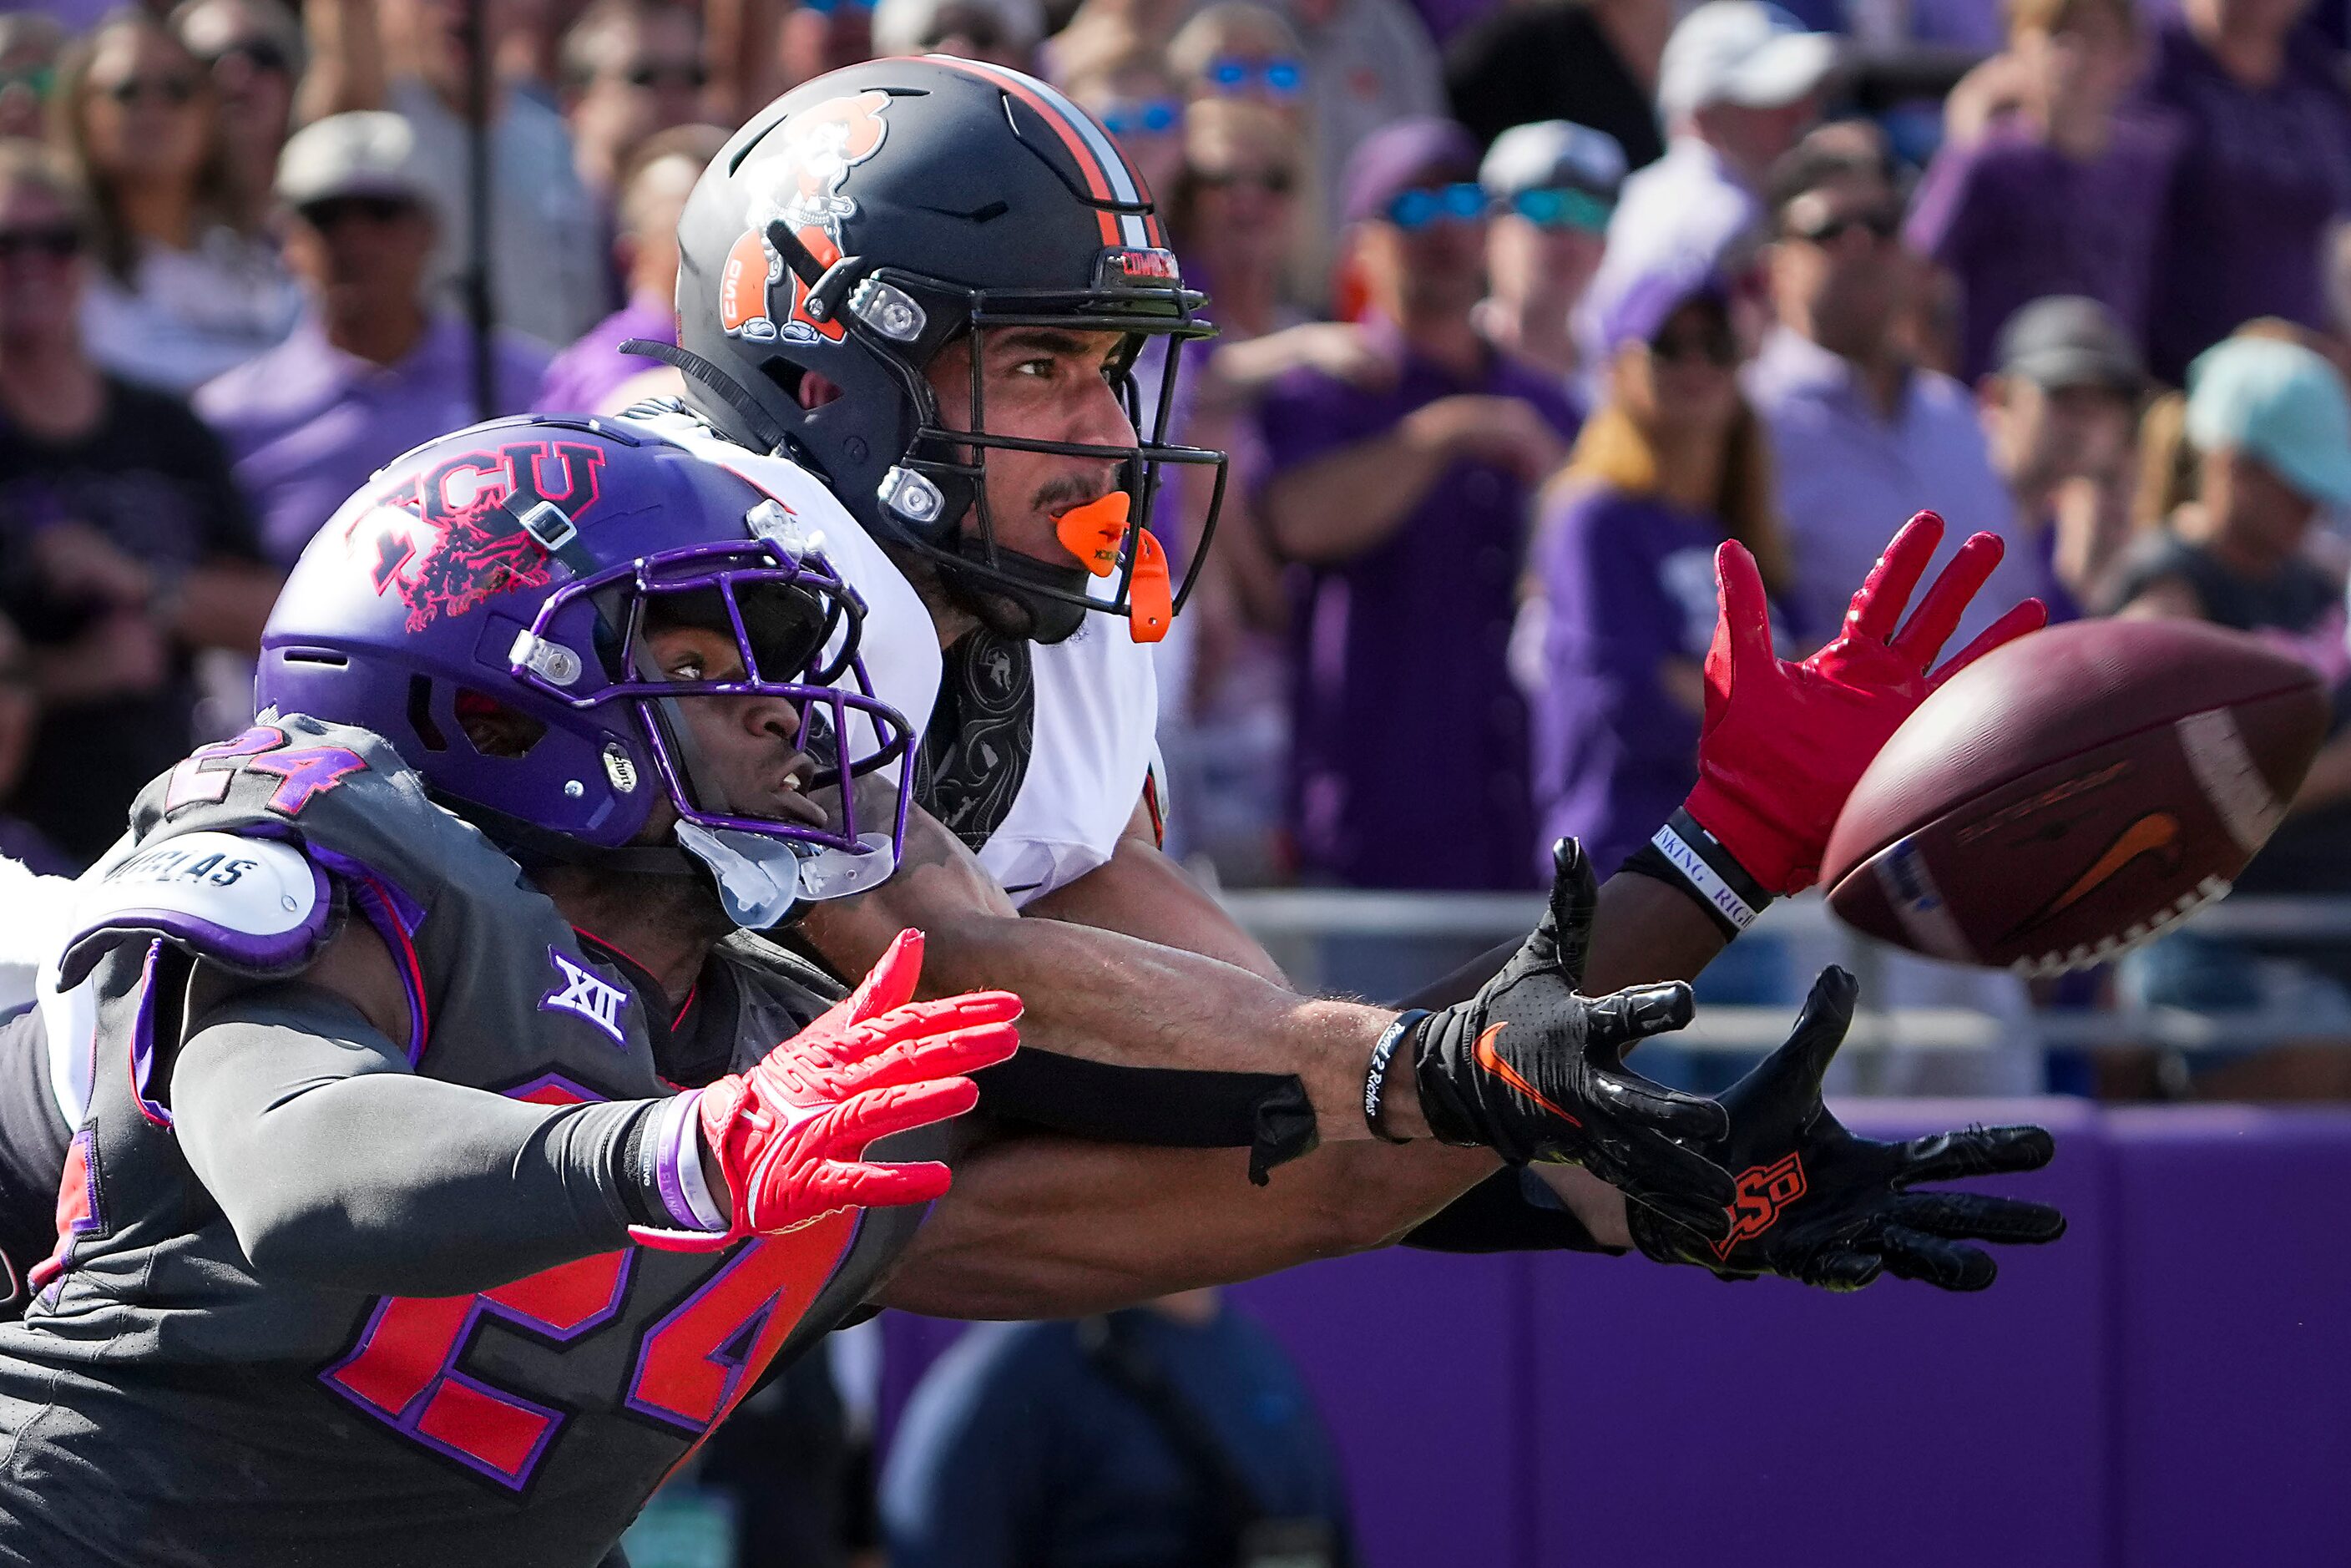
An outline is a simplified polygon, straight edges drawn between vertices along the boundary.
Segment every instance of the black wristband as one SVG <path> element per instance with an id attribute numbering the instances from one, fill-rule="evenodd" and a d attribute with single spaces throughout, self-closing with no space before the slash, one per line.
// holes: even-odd
<path id="1" fill-rule="evenodd" d="M 1381 1118 L 1385 1078 L 1394 1054 L 1400 1041 L 1428 1015 L 1427 1009 L 1413 1009 L 1400 1014 L 1382 1033 L 1370 1056 L 1364 1092 L 1364 1110 L 1367 1125 L 1374 1137 L 1393 1144 L 1405 1144 L 1413 1140 L 1391 1134 L 1383 1127 Z"/>
<path id="2" fill-rule="evenodd" d="M 1727 939 L 1736 939 L 1772 901 L 1770 893 L 1713 837 L 1680 809 L 1655 836 L 1625 861 L 1621 870 L 1667 883 L 1689 897 L 1704 910 Z"/>

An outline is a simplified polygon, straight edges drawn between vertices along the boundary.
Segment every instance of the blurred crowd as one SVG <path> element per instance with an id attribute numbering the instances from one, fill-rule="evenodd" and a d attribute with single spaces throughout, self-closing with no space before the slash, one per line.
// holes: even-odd
<path id="1" fill-rule="evenodd" d="M 1221 333 L 1176 388 L 1185 438 L 1233 452 L 1235 479 L 1198 591 L 1165 650 L 1162 742 L 1173 779 L 1172 849 L 1224 883 L 1491 890 L 1536 887 L 1549 840 L 1572 830 L 1613 867 L 1692 783 L 1719 541 L 1755 552 L 1791 656 L 1821 644 L 1891 529 L 1922 506 L 2009 544 L 1979 615 L 2034 593 L 2057 615 L 2183 615 L 2268 634 L 2341 680 L 2350 528 L 2351 107 L 2340 0 L 209 0 L 114 10 L 59 0 L 0 20 L 0 848 L 53 868 L 88 862 L 144 779 L 246 716 L 247 660 L 279 574 L 371 470 L 421 439 L 495 413 L 612 411 L 674 388 L 674 372 L 620 346 L 671 335 L 678 213 L 730 126 L 799 80 L 875 55 L 942 49 L 1038 71 L 1101 119 L 1148 182 Z M 2179 939 L 2147 954 L 2120 981 L 2137 999 L 2223 1009 L 2351 1004 L 2351 966 L 2333 946 L 2260 950 Z M 2351 739 L 2329 746 L 2248 888 L 2339 892 L 2351 870 Z"/>

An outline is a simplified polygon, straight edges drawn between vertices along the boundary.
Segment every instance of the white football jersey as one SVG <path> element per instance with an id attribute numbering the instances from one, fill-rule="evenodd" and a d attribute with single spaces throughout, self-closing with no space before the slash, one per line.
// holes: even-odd
<path id="1" fill-rule="evenodd" d="M 1097 612 L 1069 641 L 1026 648 L 1031 678 L 1017 723 L 1008 725 L 993 760 L 1001 767 L 1023 768 L 1019 788 L 977 851 L 983 865 L 1019 905 L 1057 889 L 1107 862 L 1140 800 L 1156 760 L 1157 687 L 1152 650 L 1134 642 L 1125 620 Z M 776 499 L 821 538 L 825 555 L 867 605 L 862 653 L 876 695 L 925 733 L 936 708 L 945 667 L 934 622 L 911 583 L 817 476 L 786 458 L 762 455 L 725 439 L 674 402 L 632 409 L 626 420 L 735 473 Z"/>

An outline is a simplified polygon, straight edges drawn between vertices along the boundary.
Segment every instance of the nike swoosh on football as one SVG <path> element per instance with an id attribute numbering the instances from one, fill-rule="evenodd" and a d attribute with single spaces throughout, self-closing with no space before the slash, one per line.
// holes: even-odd
<path id="1" fill-rule="evenodd" d="M 1511 1065 L 1499 1057 L 1493 1047 L 1494 1039 L 1508 1026 L 1506 1022 L 1498 1022 L 1489 1026 L 1479 1036 L 1474 1047 L 1474 1059 L 1479 1067 L 1501 1079 L 1511 1087 L 1552 1114 L 1579 1128 L 1583 1125 L 1580 1118 L 1553 1103 L 1523 1078 Z"/>
<path id="2" fill-rule="evenodd" d="M 2159 811 L 2146 814 L 2124 828 L 2097 860 L 2048 905 L 2016 928 L 2018 935 L 2059 915 L 2108 882 L 2137 859 L 2177 847 L 2181 827 L 2170 813 Z"/>

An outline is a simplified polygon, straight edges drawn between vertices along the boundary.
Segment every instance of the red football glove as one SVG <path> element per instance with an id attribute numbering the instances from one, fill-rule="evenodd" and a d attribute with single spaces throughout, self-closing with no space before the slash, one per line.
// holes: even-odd
<path id="1" fill-rule="evenodd" d="M 703 1251 L 723 1249 L 749 1235 L 785 1232 L 840 1208 L 927 1203 L 946 1194 L 950 1171 L 940 1162 L 872 1163 L 862 1158 L 871 1142 L 962 1114 L 977 1103 L 977 1090 L 964 1073 L 1007 1060 L 1016 1050 L 1019 998 L 1003 991 L 977 992 L 910 1005 L 921 967 L 923 935 L 910 929 L 901 934 L 858 989 L 745 1072 L 720 1079 L 700 1091 L 695 1116 L 701 1140 L 723 1171 L 731 1204 L 731 1226 L 725 1231 L 632 1229 L 636 1240 L 667 1250 Z"/>
<path id="2" fill-rule="evenodd" d="M 1994 535 L 1978 532 L 1962 545 L 1897 633 L 1896 623 L 1943 537 L 1942 518 L 1920 511 L 1897 533 L 1852 601 L 1840 635 L 1799 665 L 1773 653 L 1765 592 L 1752 556 L 1734 540 L 1720 545 L 1716 561 L 1720 616 L 1704 666 L 1706 695 L 1698 781 L 1684 808 L 1757 882 L 1774 894 L 1793 894 L 1813 883 L 1835 818 L 1863 771 L 1905 719 L 1951 674 L 1994 648 L 2045 624 L 2046 607 L 2032 598 L 2013 607 L 1959 653 L 1929 673 L 1933 662 L 2002 556 L 2003 543 Z"/>

